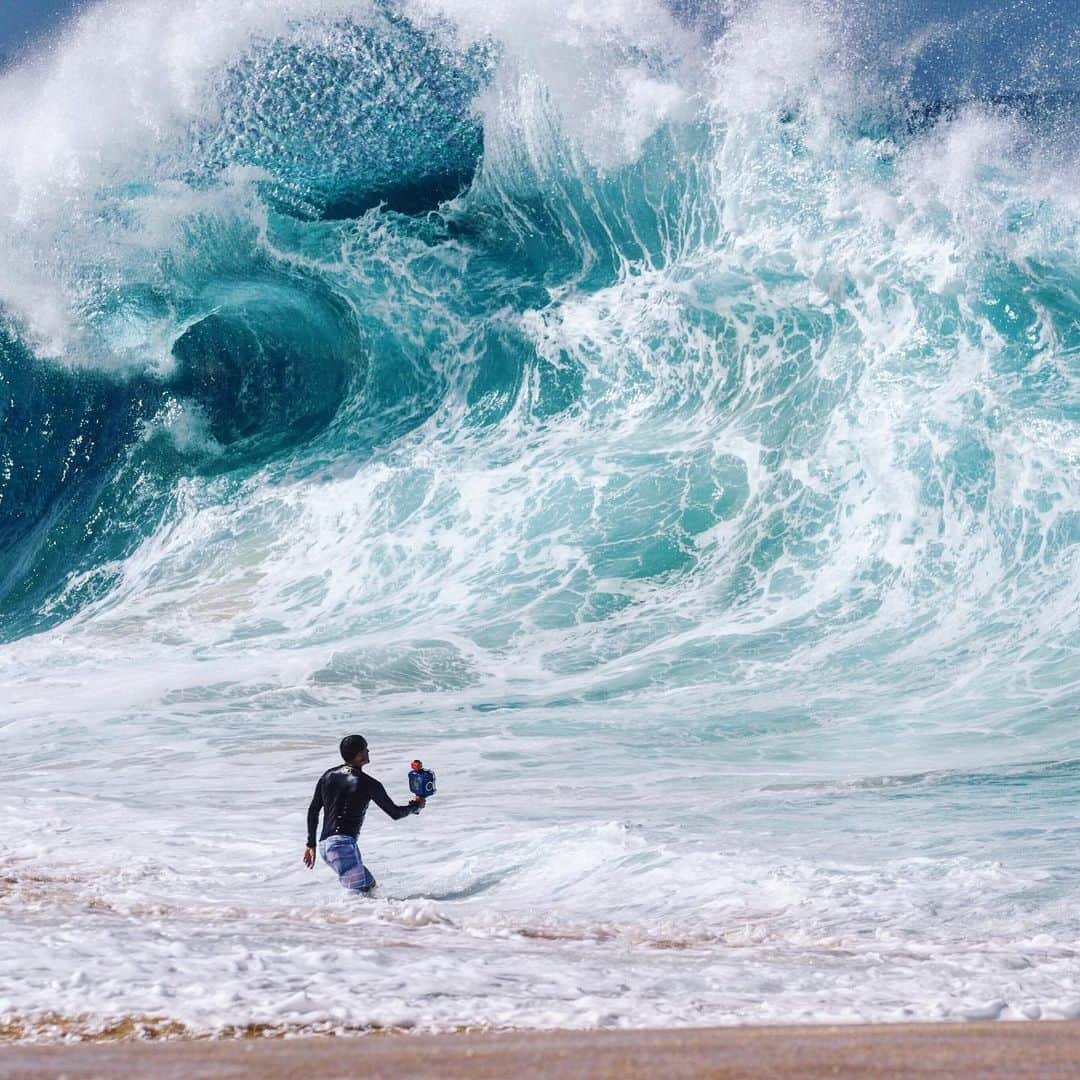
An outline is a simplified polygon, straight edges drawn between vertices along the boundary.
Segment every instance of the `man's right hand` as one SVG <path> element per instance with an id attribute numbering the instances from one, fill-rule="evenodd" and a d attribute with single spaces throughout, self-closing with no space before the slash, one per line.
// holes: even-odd
<path id="1" fill-rule="evenodd" d="M 303 859 L 303 864 L 309 869 L 313 869 L 315 862 L 315 852 L 314 847 L 306 846 L 304 850 Z"/>
<path id="2" fill-rule="evenodd" d="M 410 801 L 410 805 L 416 808 L 416 812 L 423 809 L 426 804 L 426 798 L 417 796 Z"/>

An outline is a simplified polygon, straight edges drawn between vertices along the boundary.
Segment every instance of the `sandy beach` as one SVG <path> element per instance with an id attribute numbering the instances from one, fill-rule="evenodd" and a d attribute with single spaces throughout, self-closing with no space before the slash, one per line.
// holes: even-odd
<path id="1" fill-rule="evenodd" d="M 352 1038 L 253 1039 L 94 1043 L 44 1046 L 17 1045 L 0 1050 L 0 1076 L 8 1080 L 49 1077 L 81 1078 L 127 1076 L 165 1078 L 258 1077 L 289 1078 L 337 1077 L 490 1078 L 521 1076 L 620 1078 L 664 1076 L 666 1080 L 695 1077 L 727 1078 L 861 1077 L 1022 1078 L 1074 1076 L 1080 1062 L 1080 1021 L 1049 1021 L 1037 1023 L 994 1023 L 725 1028 L 579 1032 L 467 1033 L 439 1035 L 381 1034 Z"/>

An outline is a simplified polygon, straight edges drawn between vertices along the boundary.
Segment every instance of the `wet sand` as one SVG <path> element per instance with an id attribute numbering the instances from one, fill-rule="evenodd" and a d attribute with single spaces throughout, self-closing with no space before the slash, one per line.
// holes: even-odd
<path id="1" fill-rule="evenodd" d="M 928 1077 L 971 1080 L 1073 1077 L 1080 1075 L 1080 1021 L 788 1027 L 745 1027 L 635 1031 L 466 1033 L 439 1035 L 378 1034 L 349 1038 L 248 1039 L 94 1043 L 41 1046 L 8 1045 L 0 1050 L 0 1078 L 88 1077 L 228 1078 L 407 1077 L 411 1080 L 520 1077 L 651 1078 L 816 1078 L 830 1076 L 879 1078 Z"/>

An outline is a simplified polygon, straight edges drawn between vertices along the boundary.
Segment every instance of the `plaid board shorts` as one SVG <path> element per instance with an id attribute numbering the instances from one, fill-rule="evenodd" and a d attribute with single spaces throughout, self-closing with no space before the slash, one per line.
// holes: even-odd
<path id="1" fill-rule="evenodd" d="M 339 835 L 330 837 L 320 843 L 320 853 L 323 859 L 339 877 L 340 884 L 347 890 L 355 892 L 368 892 L 376 883 L 375 879 L 368 869 L 364 866 L 356 838 L 349 836 Z"/>

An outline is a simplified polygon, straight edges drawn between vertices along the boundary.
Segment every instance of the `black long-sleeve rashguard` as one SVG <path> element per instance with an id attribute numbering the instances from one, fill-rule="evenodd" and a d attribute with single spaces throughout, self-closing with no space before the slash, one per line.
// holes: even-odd
<path id="1" fill-rule="evenodd" d="M 347 763 L 327 770 L 319 779 L 307 815 L 307 845 L 314 848 L 320 810 L 323 810 L 323 825 L 320 840 L 336 835 L 357 836 L 364 820 L 369 803 L 373 801 L 392 818 L 399 819 L 419 811 L 419 806 L 412 804 L 400 806 L 393 802 L 380 782 Z"/>

